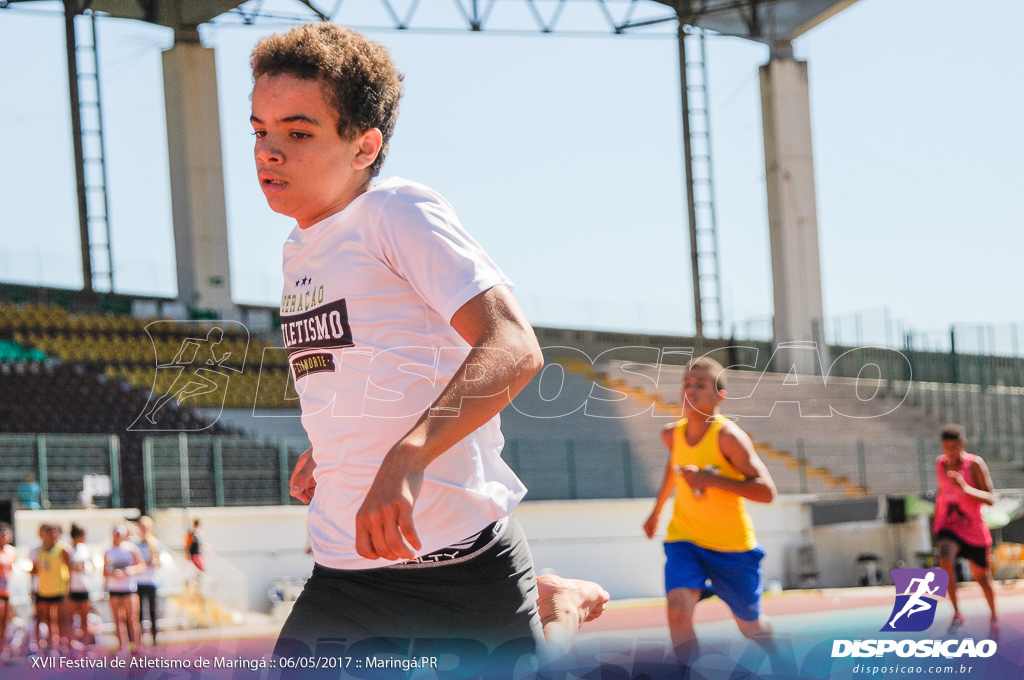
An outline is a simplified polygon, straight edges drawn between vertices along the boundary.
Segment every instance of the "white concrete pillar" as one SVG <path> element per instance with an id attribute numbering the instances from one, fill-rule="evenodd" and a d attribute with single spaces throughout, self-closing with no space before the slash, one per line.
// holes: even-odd
<path id="1" fill-rule="evenodd" d="M 163 63 L 172 206 L 175 241 L 179 299 L 190 307 L 214 310 L 225 316 L 231 316 L 234 310 L 231 297 L 226 212 L 214 50 L 192 41 L 176 42 L 175 46 L 163 53 Z"/>
<path id="2" fill-rule="evenodd" d="M 807 63 L 793 59 L 787 44 L 779 55 L 775 47 L 769 62 L 760 68 L 770 240 L 774 294 L 774 321 L 775 371 L 814 374 L 830 364 L 824 339 L 823 312 L 812 151 Z M 821 363 L 814 361 L 811 352 L 789 352 L 785 343 L 799 343 L 805 341 L 816 342 L 820 348 Z"/>

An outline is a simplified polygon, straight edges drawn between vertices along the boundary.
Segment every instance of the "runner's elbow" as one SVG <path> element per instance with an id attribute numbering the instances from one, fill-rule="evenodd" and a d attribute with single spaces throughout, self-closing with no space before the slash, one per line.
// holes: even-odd
<path id="1" fill-rule="evenodd" d="M 518 340 L 516 344 L 516 354 L 518 358 L 516 364 L 519 372 L 532 378 L 536 374 L 539 372 L 544 365 L 544 358 L 538 342 L 531 330 L 524 329 L 522 336 Z"/>

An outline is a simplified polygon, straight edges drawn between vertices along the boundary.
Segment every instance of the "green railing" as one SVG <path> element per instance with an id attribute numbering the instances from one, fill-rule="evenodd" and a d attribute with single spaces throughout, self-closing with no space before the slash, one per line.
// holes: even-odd
<path id="1" fill-rule="evenodd" d="M 506 441 L 503 458 L 529 489 L 528 500 L 562 500 L 648 497 L 657 492 L 656 484 L 660 483 L 660 478 L 653 480 L 653 471 L 644 467 L 644 461 L 634 454 L 630 440 L 608 439 L 602 440 L 573 438 L 551 439 L 533 439 L 511 438 Z"/>
<path id="2" fill-rule="evenodd" d="M 928 383 L 916 382 L 894 386 L 896 390 L 907 394 L 909 402 L 939 420 L 963 424 L 967 432 L 970 450 L 992 458 L 1009 462 L 1024 468 L 1024 389 L 1002 385 L 990 386 L 971 384 Z"/>
<path id="3" fill-rule="evenodd" d="M 147 510 L 176 507 L 218 507 L 298 504 L 290 497 L 288 481 L 299 455 L 309 444 L 304 438 L 181 435 L 146 438 L 143 443 L 142 479 L 125 482 L 143 484 Z M 527 500 L 562 500 L 654 497 L 660 487 L 667 451 L 621 439 L 548 438 L 509 438 L 502 455 L 530 490 Z M 797 465 L 782 466 L 766 457 L 782 493 L 823 493 L 829 491 L 810 478 L 810 467 L 824 467 L 875 494 L 924 493 L 935 489 L 934 459 L 942 451 L 937 438 L 839 438 L 823 436 L 770 442 L 776 450 L 790 452 Z M 77 508 L 86 475 L 110 478 L 110 494 L 92 498 L 97 507 L 120 507 L 122 493 L 118 464 L 119 450 L 116 437 L 76 435 L 10 435 L 0 435 L 0 499 L 17 499 L 18 485 L 33 474 L 41 485 L 40 501 L 52 508 Z M 1021 460 L 1024 455 L 1024 437 L 1007 437 L 969 448 L 987 457 L 995 488 L 1024 488 Z"/>
<path id="4" fill-rule="evenodd" d="M 305 438 L 282 437 L 193 436 L 181 434 L 176 436 L 150 437 L 143 440 L 143 472 L 147 508 L 248 506 L 259 505 L 286 505 L 299 502 L 289 496 L 289 478 L 300 455 L 309 446 Z"/>
<path id="5" fill-rule="evenodd" d="M 98 507 L 121 507 L 121 500 L 119 439 L 115 436 L 99 435 L 5 434 L 0 436 L 0 499 L 19 500 L 19 487 L 31 474 L 39 484 L 39 501 L 43 507 L 60 508 L 74 508 L 82 505 L 82 493 L 95 479 L 102 488 L 109 481 L 109 495 L 92 495 L 92 503 Z"/>

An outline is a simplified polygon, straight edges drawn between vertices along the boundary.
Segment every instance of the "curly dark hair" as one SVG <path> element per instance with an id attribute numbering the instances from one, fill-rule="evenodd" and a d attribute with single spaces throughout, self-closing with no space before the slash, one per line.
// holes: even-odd
<path id="1" fill-rule="evenodd" d="M 319 22 L 306 25 L 261 39 L 253 50 L 250 60 L 254 81 L 263 75 L 287 75 L 321 82 L 326 100 L 339 114 L 338 133 L 344 139 L 351 139 L 368 129 L 377 128 L 382 133 L 383 141 L 379 154 L 370 168 L 371 176 L 376 176 L 382 167 L 397 117 L 399 100 L 401 96 L 403 75 L 397 71 L 387 48 L 350 29 L 326 22 Z"/>
<path id="2" fill-rule="evenodd" d="M 956 441 L 965 444 L 967 443 L 965 428 L 961 425 L 952 423 L 944 426 L 941 432 L 941 441 Z"/>

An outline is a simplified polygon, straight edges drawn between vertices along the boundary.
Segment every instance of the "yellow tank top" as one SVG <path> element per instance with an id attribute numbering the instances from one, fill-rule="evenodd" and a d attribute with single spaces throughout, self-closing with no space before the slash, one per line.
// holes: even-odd
<path id="1" fill-rule="evenodd" d="M 36 575 L 37 579 L 37 591 L 40 596 L 47 597 L 58 597 L 68 593 L 69 570 L 63 559 L 64 545 L 59 542 L 48 550 L 40 548 Z"/>
<path id="2" fill-rule="evenodd" d="M 673 516 L 667 531 L 667 542 L 687 541 L 708 549 L 729 552 L 749 551 L 757 546 L 752 523 L 741 496 L 715 488 L 696 491 L 685 482 L 681 475 L 677 475 Z M 699 442 L 694 447 L 687 444 L 685 434 L 687 419 L 679 420 L 673 431 L 671 459 L 674 468 L 686 465 L 695 465 L 702 469 L 712 468 L 718 475 L 739 480 L 746 478 L 720 452 L 719 435 L 727 420 L 724 416 L 717 415 Z"/>

